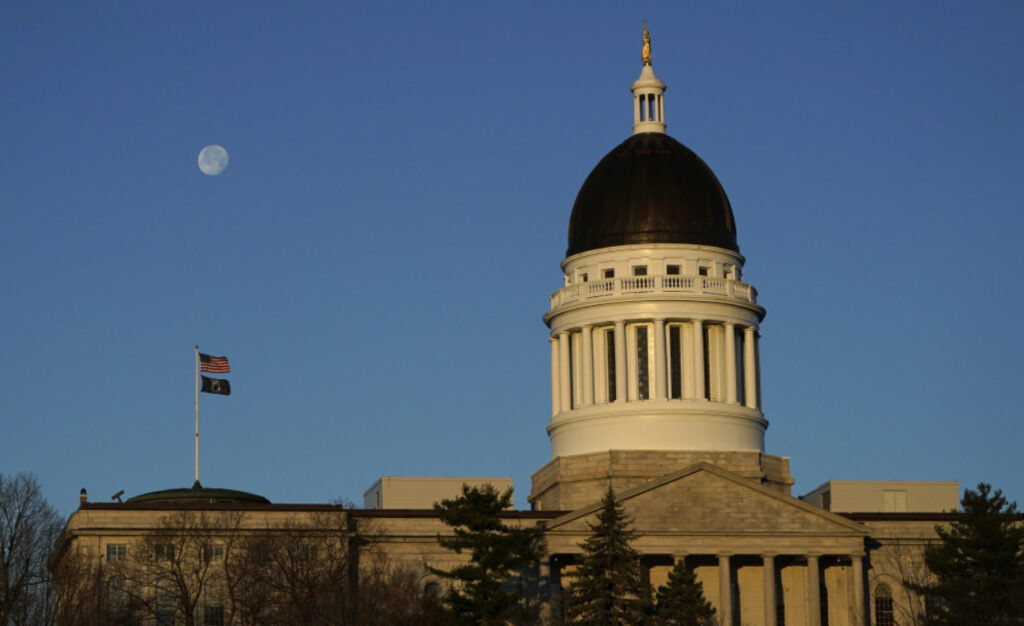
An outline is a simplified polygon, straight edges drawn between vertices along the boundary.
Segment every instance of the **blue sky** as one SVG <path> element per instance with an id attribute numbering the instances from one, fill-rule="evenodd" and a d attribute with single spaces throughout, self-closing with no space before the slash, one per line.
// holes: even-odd
<path id="1" fill-rule="evenodd" d="M 1023 504 L 1021 387 L 1022 167 L 1024 160 L 1024 3 L 555 3 L 166 3 L 6 3 L 0 23 L 0 318 L 7 356 L 0 363 L 0 473 L 35 472 L 52 504 L 68 514 L 84 485 L 93 500 L 190 485 L 193 478 L 193 344 L 231 359 L 233 396 L 201 398 L 202 483 L 257 492 L 276 502 L 358 501 L 379 475 L 514 476 L 517 505 L 525 508 L 530 474 L 548 461 L 549 353 L 543 321 L 548 295 L 559 287 L 569 213 L 579 185 L 599 159 L 632 132 L 631 83 L 639 74 L 641 20 L 649 20 L 657 75 L 665 82 L 668 132 L 701 155 L 717 174 L 733 203 L 747 278 L 767 309 L 762 346 L 768 452 L 790 457 L 798 495 L 829 479 L 960 480 L 962 488 L 988 480 Z M 209 143 L 228 149 L 231 165 L 218 177 L 202 175 L 195 157 Z"/>

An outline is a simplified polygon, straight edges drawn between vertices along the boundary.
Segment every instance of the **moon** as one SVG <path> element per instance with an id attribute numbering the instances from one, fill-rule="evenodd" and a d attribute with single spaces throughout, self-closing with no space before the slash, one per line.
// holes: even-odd
<path id="1" fill-rule="evenodd" d="M 224 171 L 228 165 L 229 159 L 228 152 L 222 147 L 218 145 L 208 145 L 201 150 L 198 156 L 198 168 L 205 174 L 209 176 L 214 176 L 218 175 Z"/>

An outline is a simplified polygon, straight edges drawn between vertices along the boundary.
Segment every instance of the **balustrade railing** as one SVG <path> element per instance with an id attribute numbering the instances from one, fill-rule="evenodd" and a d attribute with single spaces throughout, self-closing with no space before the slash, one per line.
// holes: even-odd
<path id="1" fill-rule="evenodd" d="M 551 309 L 587 300 L 622 295 L 646 293 L 684 293 L 700 296 L 729 297 L 756 305 L 757 292 L 753 286 L 734 280 L 696 276 L 664 275 L 666 276 L 634 276 L 606 279 L 569 285 L 554 293 L 550 299 Z"/>

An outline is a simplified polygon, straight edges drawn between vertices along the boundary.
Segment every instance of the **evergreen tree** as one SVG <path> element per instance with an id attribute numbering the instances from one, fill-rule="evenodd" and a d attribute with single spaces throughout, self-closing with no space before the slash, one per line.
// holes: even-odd
<path id="1" fill-rule="evenodd" d="M 684 559 L 679 559 L 669 575 L 668 582 L 657 590 L 655 614 L 659 625 L 672 626 L 708 626 L 714 623 L 715 610 L 704 596 L 702 584 L 697 580 L 695 574 L 686 564 Z"/>
<path id="2" fill-rule="evenodd" d="M 536 566 L 544 549 L 540 527 L 519 528 L 504 524 L 500 518 L 501 511 L 511 505 L 512 489 L 500 493 L 492 486 L 470 487 L 463 485 L 462 496 L 434 505 L 444 524 L 453 527 L 453 536 L 438 536 L 441 546 L 460 554 L 468 551 L 471 561 L 448 571 L 430 568 L 434 574 L 454 581 L 442 598 L 454 623 L 486 625 L 536 621 L 536 608 L 521 602 L 522 593 L 513 585 L 524 570 Z"/>
<path id="3" fill-rule="evenodd" d="M 938 626 L 955 625 L 959 626 L 1024 624 L 1024 530 L 1015 503 L 1008 502 L 999 489 L 992 492 L 990 484 L 980 483 L 976 492 L 967 488 L 961 501 L 962 512 L 948 530 L 936 526 L 940 542 L 925 549 L 925 562 L 934 578 L 934 583 L 910 585 L 912 589 L 924 595 L 928 609 L 925 623 Z"/>
<path id="4" fill-rule="evenodd" d="M 641 580 L 639 554 L 629 543 L 640 535 L 631 528 L 631 521 L 615 498 L 613 490 L 610 486 L 602 501 L 596 524 L 590 524 L 591 534 L 581 545 L 583 551 L 582 562 L 568 591 L 567 616 L 570 623 L 607 626 L 635 626 L 645 621 L 645 613 L 649 605 L 649 595 Z"/>

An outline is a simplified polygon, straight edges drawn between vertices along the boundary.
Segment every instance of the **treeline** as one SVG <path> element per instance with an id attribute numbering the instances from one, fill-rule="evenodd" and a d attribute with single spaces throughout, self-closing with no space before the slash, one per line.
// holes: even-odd
<path id="1" fill-rule="evenodd" d="M 536 575 L 536 568 L 546 551 L 542 527 L 511 527 L 501 521 L 500 512 L 511 504 L 511 490 L 499 494 L 491 485 L 480 488 L 463 487 L 462 497 L 443 501 L 435 507 L 441 520 L 453 528 L 453 536 L 437 538 L 443 547 L 471 556 L 467 564 L 449 571 L 432 570 L 453 582 L 443 597 L 447 623 L 466 625 L 534 624 L 538 623 L 639 626 L 644 624 L 706 626 L 716 625 L 714 609 L 704 596 L 702 587 L 684 560 L 680 560 L 670 574 L 668 582 L 654 593 L 642 583 L 641 556 L 630 544 L 638 536 L 610 487 L 602 500 L 595 524 L 590 524 L 591 536 L 580 545 L 582 552 L 578 566 L 567 588 L 548 603 L 548 613 L 542 616 L 538 593 L 524 593 Z"/>

